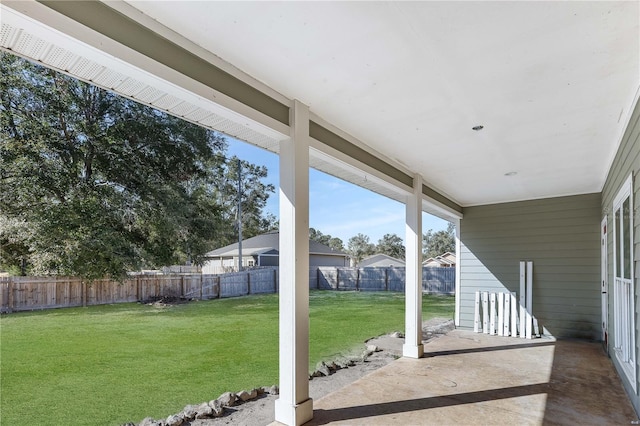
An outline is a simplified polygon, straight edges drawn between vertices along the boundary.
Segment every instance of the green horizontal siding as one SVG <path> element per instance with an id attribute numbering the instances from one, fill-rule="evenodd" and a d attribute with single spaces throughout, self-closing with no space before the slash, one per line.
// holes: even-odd
<path id="1" fill-rule="evenodd" d="M 608 267 L 608 331 L 610 352 L 613 353 L 613 341 L 615 334 L 615 328 L 613 316 L 613 269 L 614 265 L 613 250 L 613 202 L 621 187 L 631 173 L 633 177 L 633 190 L 634 250 L 634 273 L 635 280 L 634 287 L 636 303 L 635 312 L 636 323 L 635 327 L 636 333 L 635 339 L 637 359 L 639 358 L 638 349 L 640 342 L 640 336 L 638 332 L 640 328 L 640 304 L 638 300 L 640 296 L 639 280 L 640 274 L 640 104 L 636 104 L 635 108 L 608 174 L 603 190 L 601 210 L 607 217 L 608 237 L 607 241 Z M 640 412 L 640 397 L 632 388 L 625 375 L 620 368 L 616 356 L 610 357 L 618 370 L 624 385 L 637 412 Z M 636 387 L 640 389 L 640 382 Z"/>
<path id="2" fill-rule="evenodd" d="M 533 314 L 548 333 L 558 337 L 578 337 L 596 339 L 600 337 L 600 302 L 599 279 L 600 250 L 599 246 L 600 194 L 581 195 L 465 208 L 460 226 L 461 244 L 460 262 L 461 274 L 461 293 L 460 326 L 466 328 L 473 328 L 475 291 L 519 291 L 519 261 L 530 260 L 534 262 L 533 297 Z"/>

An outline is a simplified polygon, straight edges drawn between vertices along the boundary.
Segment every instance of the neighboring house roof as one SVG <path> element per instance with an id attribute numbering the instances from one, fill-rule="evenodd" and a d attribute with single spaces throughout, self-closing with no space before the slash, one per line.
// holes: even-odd
<path id="1" fill-rule="evenodd" d="M 389 256 L 385 254 L 375 254 L 364 259 L 360 262 L 358 266 L 363 267 L 387 267 L 391 266 L 398 267 L 405 267 L 405 261 Z"/>
<path id="2" fill-rule="evenodd" d="M 443 265 L 451 266 L 456 264 L 456 255 L 450 252 L 447 252 L 443 254 L 435 257 L 431 257 L 423 261 L 423 265 Z"/>
<path id="3" fill-rule="evenodd" d="M 453 263 L 457 262 L 456 261 L 456 256 L 455 254 L 450 252 L 447 252 L 439 256 L 438 257 L 438 258 L 442 258 L 450 261 Z"/>
<path id="4" fill-rule="evenodd" d="M 242 252 L 243 256 L 271 255 L 279 255 L 279 232 L 273 232 L 260 235 L 242 241 Z M 309 239 L 309 255 L 330 255 L 346 257 L 349 255 L 341 251 L 333 249 L 325 245 Z M 205 254 L 205 257 L 229 257 L 238 256 L 238 242 L 216 249 Z"/>

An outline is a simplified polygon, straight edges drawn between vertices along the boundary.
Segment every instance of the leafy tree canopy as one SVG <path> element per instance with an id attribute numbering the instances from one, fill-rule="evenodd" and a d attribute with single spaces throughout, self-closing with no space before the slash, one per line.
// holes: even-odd
<path id="1" fill-rule="evenodd" d="M 25 263 L 31 274 L 70 274 L 92 279 L 106 276 L 119 277 L 131 270 L 181 263 L 189 259 L 198 265 L 207 251 L 231 242 L 237 233 L 232 206 L 236 199 L 237 161 L 225 160 L 226 141 L 221 135 L 6 53 L 0 53 L 0 263 L 0 267 L 14 271 Z M 243 219 L 246 238 L 273 227 L 273 218 L 263 218 L 261 212 L 274 186 L 262 184 L 261 179 L 266 176 L 266 168 L 243 162 Z"/>
<path id="2" fill-rule="evenodd" d="M 332 237 L 332 236 L 328 234 L 324 234 L 320 231 L 310 227 L 309 232 L 309 239 L 324 244 L 328 246 L 334 250 L 340 251 L 344 251 L 344 246 L 343 242 L 340 238 L 336 237 Z"/>
<path id="3" fill-rule="evenodd" d="M 354 261 L 356 265 L 360 263 L 364 258 L 375 253 L 375 245 L 371 243 L 368 236 L 361 233 L 358 234 L 350 238 L 348 242 L 347 248 L 347 252 L 351 257 Z"/>
<path id="4" fill-rule="evenodd" d="M 446 230 L 443 230 L 435 232 L 431 229 L 423 235 L 423 255 L 425 259 L 435 257 L 443 254 L 447 252 L 451 252 L 455 253 L 455 226 L 451 223 L 449 223 Z"/>
<path id="5" fill-rule="evenodd" d="M 405 259 L 405 247 L 404 242 L 401 237 L 395 234 L 386 234 L 381 238 L 380 238 L 376 246 L 376 252 L 379 253 L 388 255 L 397 259 Z"/>

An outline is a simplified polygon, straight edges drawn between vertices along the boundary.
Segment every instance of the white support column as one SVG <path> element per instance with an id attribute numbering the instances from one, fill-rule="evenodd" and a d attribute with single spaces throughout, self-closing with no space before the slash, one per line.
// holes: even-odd
<path id="1" fill-rule="evenodd" d="M 280 275 L 279 304 L 279 398 L 275 403 L 275 421 L 291 426 L 298 426 L 313 419 L 313 403 L 309 396 L 308 364 L 309 360 L 309 246 L 308 242 L 309 218 L 309 112 L 308 107 L 295 100 L 291 112 L 291 138 L 280 143 L 280 227 L 279 231 L 280 247 L 279 257 Z"/>
<path id="2" fill-rule="evenodd" d="M 456 271 L 455 278 L 455 300 L 454 323 L 456 327 L 460 327 L 460 315 L 461 295 L 460 291 L 461 285 L 461 269 L 462 255 L 461 251 L 460 230 L 461 220 L 457 218 L 454 222 L 455 228 L 455 236 L 456 258 L 456 263 L 455 267 Z"/>
<path id="3" fill-rule="evenodd" d="M 405 343 L 403 347 L 403 356 L 411 358 L 419 358 L 423 355 L 424 347 L 422 343 L 422 265 L 421 261 L 422 255 L 422 177 L 417 173 L 413 178 L 413 194 L 409 196 L 406 205 L 406 273 L 405 296 Z"/>

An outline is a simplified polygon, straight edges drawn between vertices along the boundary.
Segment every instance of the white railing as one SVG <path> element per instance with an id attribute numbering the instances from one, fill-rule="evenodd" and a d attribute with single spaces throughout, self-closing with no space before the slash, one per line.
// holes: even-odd
<path id="1" fill-rule="evenodd" d="M 632 289 L 632 283 L 630 279 L 618 278 L 617 276 L 614 281 L 614 315 L 615 337 L 614 346 L 619 360 L 624 364 L 631 366 L 635 365 L 634 333 L 632 317 L 633 310 Z"/>

